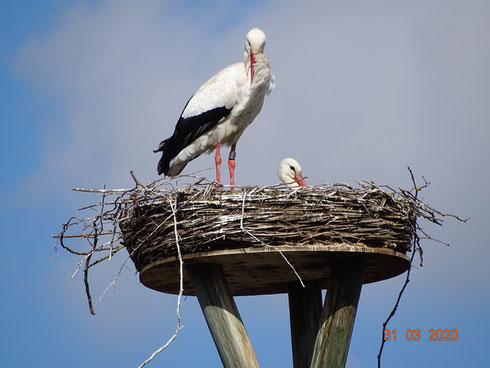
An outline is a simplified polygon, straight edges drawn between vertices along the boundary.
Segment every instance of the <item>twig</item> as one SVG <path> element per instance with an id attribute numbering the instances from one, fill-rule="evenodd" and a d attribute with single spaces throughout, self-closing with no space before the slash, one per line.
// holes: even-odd
<path id="1" fill-rule="evenodd" d="M 174 226 L 175 242 L 177 250 L 179 262 L 180 282 L 179 293 L 177 299 L 177 310 L 176 308 L 177 322 L 176 329 L 172 337 L 162 346 L 158 349 L 146 360 L 137 368 L 141 368 L 151 361 L 152 361 L 155 356 L 168 347 L 171 343 L 177 336 L 182 328 L 181 323 L 180 310 L 182 294 L 183 294 L 183 262 L 178 238 L 176 210 L 177 208 L 177 195 L 174 204 L 169 200 L 173 215 Z"/>
<path id="2" fill-rule="evenodd" d="M 120 245 L 110 250 L 110 254 L 106 256 L 104 256 L 98 259 L 89 265 L 89 269 L 90 268 L 108 259 L 109 259 L 109 263 L 110 261 L 112 256 L 113 256 L 121 250 L 125 248 L 124 247 L 123 245 Z"/>
<path id="3" fill-rule="evenodd" d="M 101 302 L 103 298 L 110 288 L 115 286 L 126 264 L 130 258 L 130 256 L 129 255 L 120 267 L 118 272 L 115 277 L 100 296 L 95 304 L 96 305 L 100 302 Z M 110 257 L 108 256 L 105 257 L 100 259 L 93 263 L 91 266 L 93 266 L 103 261 L 108 258 Z"/>
<path id="4" fill-rule="evenodd" d="M 84 281 L 86 296 L 88 301 L 90 313 L 95 316 L 95 312 L 93 308 L 93 304 L 92 302 L 90 290 L 90 286 L 88 280 L 88 273 L 90 261 L 93 253 L 91 253 L 87 258 L 85 263 L 84 274 L 84 278 L 83 276 Z"/>
<path id="5" fill-rule="evenodd" d="M 80 192 L 95 193 L 99 193 L 114 194 L 128 192 L 128 189 L 94 189 L 76 188 L 71 189 L 74 191 Z"/>
<path id="6" fill-rule="evenodd" d="M 399 293 L 395 304 L 392 310 L 389 315 L 385 321 L 382 325 L 382 332 L 381 343 L 379 351 L 377 358 L 377 364 L 378 368 L 381 368 L 381 358 L 383 351 L 384 345 L 386 340 L 384 339 L 386 327 L 391 319 L 395 314 L 400 302 L 402 296 L 407 286 L 410 281 L 410 275 L 415 254 L 418 249 L 420 254 L 422 257 L 422 249 L 420 245 L 420 240 L 417 233 L 417 222 L 415 218 L 413 229 L 413 239 L 412 254 L 410 258 L 409 268 L 408 268 L 406 276 L 405 281 Z M 407 171 L 409 171 L 415 192 L 414 198 L 415 202 L 418 200 L 418 195 L 421 190 L 428 187 L 430 183 L 424 179 L 424 185 L 417 187 L 414 176 L 412 171 L 409 166 Z"/>
<path id="7" fill-rule="evenodd" d="M 70 278 L 71 281 L 76 275 L 79 271 L 86 260 L 92 253 L 90 252 L 89 254 L 84 257 L 84 258 L 80 260 L 77 268 Z"/>
<path id="8" fill-rule="evenodd" d="M 138 186 L 139 186 L 145 189 L 147 189 L 147 187 L 140 182 L 136 177 L 133 170 L 130 170 L 130 173 L 137 187 Z"/>
<path id="9" fill-rule="evenodd" d="M 52 235 L 52 238 L 58 239 L 62 238 L 66 239 L 75 238 L 88 238 L 96 236 L 92 233 L 80 233 L 78 234 L 71 234 L 67 235 L 65 234 L 61 235 L 61 234 Z M 98 233 L 98 236 L 109 235 L 111 235 L 115 233 L 112 231 L 106 231 L 104 232 Z"/>

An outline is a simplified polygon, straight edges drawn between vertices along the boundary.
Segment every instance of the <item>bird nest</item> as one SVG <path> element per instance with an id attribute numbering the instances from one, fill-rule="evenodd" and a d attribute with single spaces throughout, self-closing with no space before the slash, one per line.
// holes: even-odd
<path id="1" fill-rule="evenodd" d="M 275 187 L 247 187 L 237 191 L 218 191 L 214 185 L 200 186 L 191 186 L 186 189 L 162 192 L 155 196 L 141 198 L 127 209 L 123 220 L 119 222 L 125 245 L 138 271 L 157 260 L 177 256 L 176 239 L 176 229 L 182 255 L 218 250 L 269 246 L 274 247 L 283 246 L 298 247 L 312 245 L 316 246 L 342 244 L 391 249 L 405 254 L 411 247 L 417 211 L 417 203 L 409 193 L 388 191 L 369 183 L 363 182 L 360 188 L 355 189 L 345 185 L 308 187 L 293 191 Z"/>
<path id="2" fill-rule="evenodd" d="M 293 249 L 296 255 L 295 263 L 301 264 L 303 249 L 314 247 L 318 250 L 343 251 L 353 249 L 381 254 L 404 254 L 411 250 L 417 251 L 422 256 L 418 233 L 422 233 L 424 238 L 433 239 L 417 225 L 419 217 L 442 226 L 442 217 L 449 216 L 465 221 L 454 215 L 443 213 L 425 204 L 417 194 L 430 183 L 417 187 L 410 170 L 414 186 L 412 190 L 375 185 L 371 182 L 359 181 L 356 188 L 343 184 L 308 187 L 292 190 L 282 186 L 256 187 L 237 187 L 233 193 L 206 179 L 191 177 L 192 182 L 184 188 L 175 188 L 172 179 L 161 179 L 143 186 L 132 173 L 136 186 L 131 189 L 73 189 L 77 191 L 94 193 L 102 197 L 100 201 L 80 209 L 91 214 L 85 217 L 73 216 L 64 224 L 61 232 L 54 236 L 66 251 L 81 257 L 73 276 L 82 270 L 90 311 L 94 314 L 87 274 L 91 268 L 108 260 L 125 248 L 129 255 L 121 266 L 120 271 L 101 297 L 116 281 L 129 259 L 133 261 L 137 270 L 141 272 L 156 264 L 166 273 L 179 274 L 182 282 L 182 262 L 179 270 L 175 268 L 175 261 L 211 252 L 248 250 L 251 253 L 271 250 L 284 256 L 282 262 L 257 264 L 257 274 L 249 276 L 256 278 L 272 267 L 283 267 L 284 261 L 295 270 L 283 253 Z M 235 273 L 247 274 L 246 263 L 235 256 Z M 172 258 L 174 264 L 166 266 L 160 263 Z M 169 288 L 154 288 L 174 292 L 175 285 Z M 181 176 L 179 181 L 190 178 Z M 145 272 L 152 279 L 151 272 Z"/>

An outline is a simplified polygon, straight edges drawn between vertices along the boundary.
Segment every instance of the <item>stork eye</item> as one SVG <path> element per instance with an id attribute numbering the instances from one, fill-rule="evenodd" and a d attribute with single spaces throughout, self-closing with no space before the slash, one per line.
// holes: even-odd
<path id="1" fill-rule="evenodd" d="M 295 168 L 294 167 L 290 165 L 290 169 L 294 172 L 296 172 Z"/>

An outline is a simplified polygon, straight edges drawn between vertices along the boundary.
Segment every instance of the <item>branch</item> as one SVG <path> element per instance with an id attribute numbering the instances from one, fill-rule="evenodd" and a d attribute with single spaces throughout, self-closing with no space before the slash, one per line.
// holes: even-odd
<path id="1" fill-rule="evenodd" d="M 412 253 L 405 281 L 399 293 L 395 304 L 393 308 L 388 317 L 382 325 L 382 333 L 380 349 L 377 358 L 377 363 L 378 368 L 381 368 L 381 358 L 385 342 L 384 336 L 384 332 L 388 324 L 391 319 L 395 314 L 401 300 L 401 298 L 407 286 L 410 281 L 410 275 L 415 254 L 418 249 L 421 258 L 422 256 L 422 249 L 420 245 L 420 240 L 417 233 L 418 226 L 417 224 L 416 213 L 415 215 L 413 230 L 413 240 Z M 409 166 L 407 171 L 409 171 L 415 192 L 414 199 L 417 204 L 418 196 L 419 192 L 428 187 L 429 183 L 422 177 L 424 180 L 424 185 L 417 187 L 414 176 L 412 171 Z"/>
<path id="2" fill-rule="evenodd" d="M 174 228 L 175 242 L 178 254 L 179 264 L 180 280 L 180 284 L 179 293 L 177 299 L 177 310 L 176 308 L 177 322 L 176 329 L 172 337 L 162 346 L 158 349 L 146 360 L 137 368 L 142 368 L 147 364 L 152 361 L 155 356 L 168 347 L 177 336 L 182 328 L 181 324 L 180 309 L 181 303 L 181 299 L 183 292 L 183 262 L 179 242 L 179 237 L 177 229 L 177 219 L 176 215 L 177 205 L 177 195 L 174 204 L 169 200 L 173 215 Z"/>
<path id="3" fill-rule="evenodd" d="M 145 189 L 149 189 L 139 181 L 136 177 L 133 170 L 130 170 L 130 173 L 137 187 L 139 186 Z"/>

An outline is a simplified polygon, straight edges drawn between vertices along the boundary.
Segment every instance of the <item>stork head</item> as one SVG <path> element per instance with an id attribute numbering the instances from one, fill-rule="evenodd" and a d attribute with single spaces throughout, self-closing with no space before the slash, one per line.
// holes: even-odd
<path id="1" fill-rule="evenodd" d="M 280 180 L 290 188 L 295 188 L 301 186 L 306 186 L 306 182 L 302 176 L 302 172 L 301 167 L 298 162 L 294 159 L 290 158 L 286 158 L 281 161 L 277 171 L 277 174 Z"/>
<path id="2" fill-rule="evenodd" d="M 253 28 L 253 29 L 249 31 L 246 37 L 245 48 L 245 59 L 248 61 L 247 59 L 250 58 L 250 68 L 251 82 L 253 82 L 254 74 L 255 54 L 259 53 L 263 53 L 265 45 L 266 37 L 263 31 L 257 28 Z"/>
<path id="3" fill-rule="evenodd" d="M 246 37 L 245 50 L 248 55 L 259 53 L 263 53 L 265 46 L 266 37 L 263 31 L 257 28 L 253 28 L 253 29 L 249 31 Z"/>

